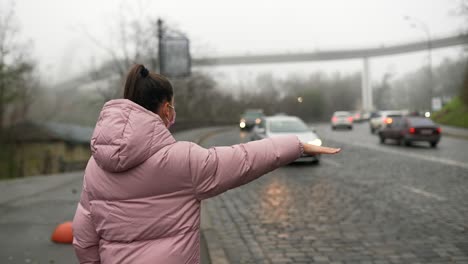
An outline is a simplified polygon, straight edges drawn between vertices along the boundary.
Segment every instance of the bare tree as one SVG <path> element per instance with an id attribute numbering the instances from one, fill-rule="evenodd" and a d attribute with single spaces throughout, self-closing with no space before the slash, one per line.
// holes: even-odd
<path id="1" fill-rule="evenodd" d="M 3 130 L 4 126 L 12 123 L 18 122 L 26 116 L 28 108 L 33 98 L 32 94 L 36 85 L 33 71 L 35 66 L 26 52 L 30 43 L 24 43 L 19 40 L 19 29 L 15 17 L 14 7 L 11 3 L 9 6 L 0 8 L 0 130 Z M 7 117 L 7 113 L 12 113 L 11 117 Z"/>
<path id="2" fill-rule="evenodd" d="M 154 69 L 157 67 L 157 19 L 148 15 L 143 1 L 137 1 L 137 5 L 124 2 L 121 3 L 116 23 L 109 25 L 108 30 L 110 33 L 110 38 L 108 42 L 101 41 L 84 28 L 81 30 L 97 47 L 103 50 L 108 57 L 103 60 L 105 64 L 99 64 L 93 63 L 92 73 L 90 76 L 93 81 L 97 81 L 104 78 L 113 79 L 106 84 L 102 83 L 97 89 L 97 91 L 104 101 L 118 97 L 122 92 L 121 88 L 125 77 L 130 66 L 134 63 L 143 63 Z M 112 69 L 103 75 L 99 73 L 105 68 Z"/>
<path id="3" fill-rule="evenodd" d="M 459 3 L 458 10 L 455 12 L 459 15 L 463 17 L 468 21 L 468 0 L 460 0 Z M 468 28 L 464 28 L 464 30 L 468 30 Z"/>
<path id="4" fill-rule="evenodd" d="M 123 2 L 116 20 L 109 28 L 108 32 L 112 33 L 108 42 L 104 42 L 91 35 L 87 30 L 83 29 L 84 34 L 98 47 L 108 55 L 103 65 L 91 61 L 92 69 L 89 77 L 96 85 L 96 91 L 100 96 L 101 100 L 105 101 L 119 97 L 123 94 L 121 89 L 128 70 L 133 63 L 143 63 L 153 70 L 158 69 L 158 52 L 157 17 L 151 17 L 147 12 L 144 1 L 137 1 L 136 5 Z M 177 109 L 179 115 L 178 124 L 182 122 L 203 124 L 210 120 L 215 122 L 232 115 L 231 109 L 222 111 L 223 106 L 236 104 L 231 96 L 224 94 L 217 89 L 217 84 L 214 79 L 205 74 L 194 72 L 191 77 L 173 79 Z M 163 29 L 168 34 L 174 34 L 174 25 Z M 111 71 L 103 73 L 103 69 L 111 69 Z"/>

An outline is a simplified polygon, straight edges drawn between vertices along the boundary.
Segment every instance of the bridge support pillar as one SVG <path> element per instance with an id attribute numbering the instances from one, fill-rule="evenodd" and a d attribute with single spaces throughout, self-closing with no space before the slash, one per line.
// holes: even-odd
<path id="1" fill-rule="evenodd" d="M 362 80 L 361 84 L 362 86 L 361 92 L 362 96 L 362 106 L 363 110 L 369 111 L 373 110 L 373 99 L 371 83 L 370 72 L 369 64 L 369 60 L 368 56 L 363 58 Z"/>

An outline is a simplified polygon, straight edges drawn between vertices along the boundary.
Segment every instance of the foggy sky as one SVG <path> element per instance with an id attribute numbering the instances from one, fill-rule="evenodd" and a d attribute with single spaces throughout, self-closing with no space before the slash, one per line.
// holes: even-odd
<path id="1" fill-rule="evenodd" d="M 186 33 L 190 37 L 192 45 L 192 55 L 196 57 L 255 53 L 294 52 L 375 46 L 426 39 L 422 30 L 411 28 L 402 16 L 409 15 L 427 24 L 433 36 L 446 36 L 461 32 L 463 25 L 463 20 L 453 14 L 456 9 L 458 1 L 437 0 L 341 0 L 320 0 L 259 1 L 247 0 L 225 1 L 213 0 L 187 1 L 177 0 L 155 1 L 142 1 L 82 0 L 78 1 L 42 0 L 15 0 L 17 14 L 22 30 L 22 37 L 31 39 L 35 44 L 32 52 L 40 65 L 43 74 L 47 79 L 56 81 L 69 78 L 87 67 L 92 57 L 98 61 L 104 57 L 103 53 L 83 32 L 88 32 L 104 43 L 110 43 L 112 31 L 110 29 L 116 26 L 118 14 L 123 7 L 129 14 L 142 9 L 147 17 L 161 17 L 173 26 Z M 389 68 L 403 66 L 404 71 L 417 67 L 423 63 L 424 53 L 407 56 L 386 59 L 394 62 L 379 66 L 377 61 L 373 73 L 378 75 Z M 435 53 L 435 63 L 443 57 L 456 57 L 461 49 L 446 49 Z M 342 65 L 353 64 L 352 62 L 334 62 L 330 63 L 314 63 L 312 68 L 320 69 L 320 65 L 333 68 L 341 69 Z M 8 0 L 0 0 L 1 6 L 5 6 Z M 357 66 L 343 67 L 353 69 Z M 242 68 L 233 71 L 242 72 Z M 248 66 L 255 69 L 262 67 Z"/>

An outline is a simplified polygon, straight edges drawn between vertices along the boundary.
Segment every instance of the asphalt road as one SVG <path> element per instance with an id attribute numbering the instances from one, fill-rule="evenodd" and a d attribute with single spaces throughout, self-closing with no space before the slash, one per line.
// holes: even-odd
<path id="1" fill-rule="evenodd" d="M 370 134 L 367 123 L 357 124 L 352 131 L 332 131 L 327 124 L 315 126 L 326 145 L 343 148 L 339 155 L 323 157 L 320 165 L 304 164 L 294 164 L 276 170 L 253 182 L 209 200 L 204 204 L 223 245 L 225 252 L 231 263 L 468 263 L 468 140 L 443 137 L 437 149 L 430 148 L 428 144 L 420 144 L 410 147 L 403 147 L 390 142 L 384 145 L 380 144 L 377 137 Z M 248 133 L 234 130 L 212 136 L 203 142 L 203 146 L 230 145 L 248 141 Z"/>

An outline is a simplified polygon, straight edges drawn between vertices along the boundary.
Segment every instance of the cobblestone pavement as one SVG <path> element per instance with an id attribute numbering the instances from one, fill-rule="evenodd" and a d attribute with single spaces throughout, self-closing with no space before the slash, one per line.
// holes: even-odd
<path id="1" fill-rule="evenodd" d="M 222 241 L 226 254 L 232 263 L 423 263 L 468 263 L 468 168 L 463 166 L 464 157 L 459 157 L 454 163 L 434 161 L 441 151 L 450 152 L 453 146 L 455 153 L 466 153 L 468 141 L 442 141 L 438 150 L 422 147 L 419 153 L 417 147 L 409 149 L 410 156 L 406 147 L 380 146 L 375 138 L 370 139 L 378 148 L 359 147 L 359 135 L 350 144 L 345 139 L 353 133 L 363 133 L 358 128 L 348 134 L 327 134 L 327 144 L 344 148 L 342 153 L 336 156 L 323 158 L 320 165 L 294 164 L 279 169 L 251 183 L 208 200 L 204 204 L 214 227 Z M 234 131 L 215 136 L 205 141 L 204 146 L 233 144 L 247 141 L 248 135 Z M 427 157 L 436 157 L 432 161 Z"/>

